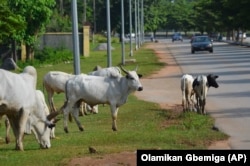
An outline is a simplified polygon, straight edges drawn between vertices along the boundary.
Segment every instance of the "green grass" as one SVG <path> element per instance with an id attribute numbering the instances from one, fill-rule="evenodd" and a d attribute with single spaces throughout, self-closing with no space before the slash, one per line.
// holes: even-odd
<path id="1" fill-rule="evenodd" d="M 228 137 L 224 134 L 211 129 L 214 123 L 213 119 L 209 116 L 205 116 L 192 113 L 179 113 L 169 110 L 163 110 L 157 104 L 138 100 L 133 94 L 128 97 L 128 102 L 119 109 L 117 124 L 118 132 L 113 132 L 111 128 L 112 124 L 110 110 L 108 105 L 103 106 L 99 105 L 99 114 L 90 114 L 86 116 L 80 117 L 80 119 L 85 128 L 85 132 L 80 132 L 74 122 L 69 124 L 69 134 L 63 132 L 63 116 L 59 115 L 60 120 L 57 124 L 56 129 L 56 139 L 52 139 L 52 147 L 47 150 L 41 150 L 36 141 L 34 135 L 25 135 L 24 140 L 24 152 L 19 152 L 14 150 L 15 144 L 13 135 L 11 135 L 11 143 L 6 146 L 4 139 L 0 139 L 0 165 L 51 165 L 66 165 L 71 158 L 76 157 L 93 156 L 118 152 L 127 151 L 134 151 L 137 149 L 206 149 L 209 143 L 216 140 L 222 140 Z M 142 47 L 139 51 L 134 52 L 134 58 L 137 60 L 136 64 L 125 65 L 127 69 L 133 69 L 138 63 L 139 67 L 138 72 L 144 75 L 148 75 L 164 66 L 166 64 L 159 63 L 151 50 Z M 81 72 L 86 73 L 90 71 L 97 65 L 106 66 L 106 51 L 91 51 L 90 57 L 81 57 Z M 42 89 L 42 79 L 45 73 L 52 70 L 58 70 L 73 73 L 73 65 L 61 63 L 53 66 L 42 66 L 37 68 L 38 74 L 38 89 Z M 112 53 L 113 66 L 118 65 L 121 60 L 120 45 L 112 45 L 116 48 Z M 61 107 L 64 100 L 64 94 L 60 94 L 54 96 L 55 102 L 57 107 Z M 5 132 L 5 128 L 1 120 L 0 133 L 0 138 L 4 138 Z M 97 149 L 98 154 L 89 154 L 88 149 L 90 145 Z M 128 54 L 128 47 L 126 44 L 126 54 Z M 130 58 L 128 55 L 126 58 Z"/>

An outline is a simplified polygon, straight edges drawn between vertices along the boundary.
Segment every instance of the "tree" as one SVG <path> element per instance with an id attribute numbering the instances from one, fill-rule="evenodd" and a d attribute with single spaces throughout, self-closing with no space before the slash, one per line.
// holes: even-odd
<path id="1" fill-rule="evenodd" d="M 1 10 L 0 11 L 0 44 L 2 44 L 6 47 L 3 48 L 3 51 L 6 51 L 12 49 L 12 53 L 10 57 L 9 54 L 8 55 L 8 59 L 9 57 L 13 58 L 15 62 L 17 58 L 16 51 L 16 46 L 15 41 L 17 41 L 21 39 L 24 33 L 26 26 L 26 24 L 23 17 L 21 15 L 15 14 L 9 9 L 7 5 L 7 1 L 3 1 L 0 5 Z M 7 58 L 7 57 L 2 57 L 2 59 Z"/>
<path id="2" fill-rule="evenodd" d="M 37 39 L 38 36 L 45 31 L 45 27 L 49 20 L 52 14 L 52 10 L 55 4 L 55 0 L 41 0 L 37 1 L 23 0 L 12 0 L 8 2 L 9 7 L 14 14 L 20 15 L 24 18 L 27 26 L 24 32 L 23 38 L 23 42 L 26 46 L 26 60 L 29 60 L 33 56 L 35 43 Z"/>
<path id="3" fill-rule="evenodd" d="M 166 21 L 166 16 L 167 4 L 165 0 L 155 0 L 153 1 L 146 1 L 145 4 L 144 10 L 145 12 L 144 17 L 145 23 L 144 27 L 145 31 L 149 31 L 154 33 L 155 36 L 156 31 L 165 25 L 167 20 Z"/>
<path id="4" fill-rule="evenodd" d="M 5 43 L 11 39 L 15 38 L 15 36 L 22 32 L 22 31 L 25 27 L 25 23 L 21 15 L 16 15 L 12 12 L 10 10 L 6 5 L 2 4 L 0 4 L 0 9 L 1 7 L 0 14 L 0 43 Z"/>

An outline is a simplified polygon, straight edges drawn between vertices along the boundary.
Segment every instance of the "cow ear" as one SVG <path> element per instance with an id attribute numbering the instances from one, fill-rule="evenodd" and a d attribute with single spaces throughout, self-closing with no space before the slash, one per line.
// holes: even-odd
<path id="1" fill-rule="evenodd" d="M 140 79 L 143 75 L 142 74 L 138 74 L 138 76 Z"/>

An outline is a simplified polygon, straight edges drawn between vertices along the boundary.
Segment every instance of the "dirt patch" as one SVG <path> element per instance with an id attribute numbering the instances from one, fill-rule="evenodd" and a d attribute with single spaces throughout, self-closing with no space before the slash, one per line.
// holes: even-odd
<path id="1" fill-rule="evenodd" d="M 180 68 L 173 57 L 171 55 L 166 48 L 165 43 L 151 43 L 146 46 L 155 50 L 156 55 L 159 59 L 159 61 L 168 64 L 159 71 L 146 78 L 143 78 L 141 81 L 144 86 L 147 86 L 147 90 L 142 93 L 134 93 L 139 98 L 148 101 L 153 101 L 151 102 L 159 103 L 161 108 L 166 109 L 170 109 L 174 111 L 178 112 L 182 111 L 182 107 L 180 103 L 180 91 L 175 92 L 176 88 L 176 84 L 179 84 L 179 77 L 182 73 Z M 82 166 L 80 165 L 89 166 L 87 165 L 96 166 L 122 166 L 136 166 L 136 152 L 123 152 L 121 153 L 104 155 L 96 157 L 90 157 L 74 158 L 70 161 L 68 165 L 73 166 Z M 230 149 L 229 144 L 227 140 L 223 141 L 213 142 L 207 149 Z M 172 89 L 174 91 L 169 91 Z M 154 94 L 158 94 L 157 96 Z"/>
<path id="2" fill-rule="evenodd" d="M 72 166 L 110 166 L 136 166 L 136 152 L 123 152 L 121 153 L 113 154 L 96 157 L 91 157 L 75 158 L 70 161 L 69 165 Z"/>

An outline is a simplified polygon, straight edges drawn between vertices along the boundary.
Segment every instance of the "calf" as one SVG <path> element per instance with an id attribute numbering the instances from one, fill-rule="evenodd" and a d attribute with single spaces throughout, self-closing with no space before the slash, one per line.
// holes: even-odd
<path id="1" fill-rule="evenodd" d="M 195 94 L 197 100 L 196 107 L 198 111 L 198 113 L 205 114 L 206 114 L 205 110 L 206 100 L 207 93 L 209 88 L 211 87 L 218 88 L 219 86 L 216 80 L 219 77 L 216 75 L 210 74 L 206 76 L 204 75 L 199 75 L 193 82 L 193 87 Z"/>
<path id="2" fill-rule="evenodd" d="M 188 74 L 184 74 L 181 79 L 181 84 L 182 98 L 182 102 L 183 110 L 184 112 L 190 110 L 190 111 L 194 111 L 194 93 L 192 85 L 194 80 L 193 76 Z"/>

